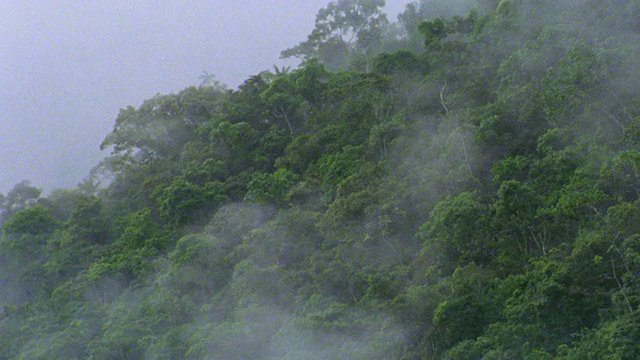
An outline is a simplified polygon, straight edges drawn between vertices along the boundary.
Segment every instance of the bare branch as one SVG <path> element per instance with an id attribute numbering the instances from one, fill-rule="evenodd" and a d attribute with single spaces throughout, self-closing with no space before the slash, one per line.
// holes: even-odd
<path id="1" fill-rule="evenodd" d="M 447 85 L 447 84 L 446 80 L 445 83 L 440 92 L 440 102 L 445 111 L 445 116 L 448 112 L 448 109 L 445 103 L 444 96 L 444 91 Z"/>

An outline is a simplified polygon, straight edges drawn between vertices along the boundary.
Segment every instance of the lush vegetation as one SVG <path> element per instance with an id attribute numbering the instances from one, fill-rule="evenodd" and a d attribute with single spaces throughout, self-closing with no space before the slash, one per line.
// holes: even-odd
<path id="1" fill-rule="evenodd" d="M 298 56 L 303 62 L 298 70 L 278 69 L 250 77 L 238 90 L 228 91 L 218 85 L 187 88 L 178 94 L 160 95 L 122 111 L 101 147 L 112 152 L 76 189 L 56 190 L 45 196 L 26 181 L 0 198 L 3 211 L 0 244 L 0 359 L 635 359 L 640 357 L 640 70 L 640 3 L 636 0 L 585 0 L 568 4 L 539 0 L 516 0 L 450 3 L 450 8 L 425 0 L 409 5 L 394 23 L 379 11 L 384 1 L 339 1 L 320 11 L 314 32 L 301 44 L 282 53 L 284 57 Z"/>

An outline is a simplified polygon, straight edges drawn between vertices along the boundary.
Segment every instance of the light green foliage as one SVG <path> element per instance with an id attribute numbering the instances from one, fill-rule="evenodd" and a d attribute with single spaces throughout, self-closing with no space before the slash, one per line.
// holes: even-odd
<path id="1" fill-rule="evenodd" d="M 296 175 L 286 169 L 282 168 L 277 170 L 273 174 L 255 173 L 248 185 L 247 193 L 245 196 L 245 201 L 256 203 L 264 202 L 279 205 L 284 205 L 283 199 L 286 199 L 286 193 L 295 183 L 296 179 Z"/>
<path id="2" fill-rule="evenodd" d="M 142 210 L 128 215 L 121 225 L 120 233 L 116 240 L 106 248 L 101 259 L 90 266 L 87 276 L 90 282 L 98 282 L 113 277 L 126 283 L 148 275 L 151 268 L 151 260 L 167 244 L 170 234 L 161 230 L 157 224 L 153 221 L 149 210 Z"/>
<path id="3" fill-rule="evenodd" d="M 325 183 L 331 186 L 337 186 L 339 182 L 358 172 L 360 166 L 361 166 L 363 154 L 363 147 L 345 146 L 340 153 L 327 155 L 322 158 L 318 161 L 318 169 Z"/>
<path id="4" fill-rule="evenodd" d="M 161 193 L 157 196 L 158 208 L 160 215 L 167 224 L 181 225 L 199 222 L 199 218 L 212 211 L 218 206 L 226 200 L 225 189 L 224 183 L 214 182 L 208 182 L 202 187 L 188 182 L 183 179 L 178 178 L 169 186 L 163 189 Z"/>
<path id="5" fill-rule="evenodd" d="M 600 359 L 615 360 L 632 359 L 640 356 L 640 350 L 637 345 L 640 340 L 640 334 L 637 313 L 620 317 L 617 320 L 606 323 L 600 328 L 594 331 L 590 331 L 580 337 L 579 341 L 575 343 L 573 347 L 565 346 L 561 346 L 557 359 L 565 360 L 582 359 Z"/>
<path id="6" fill-rule="evenodd" d="M 424 242 L 423 254 L 445 271 L 451 271 L 459 265 L 465 265 L 472 261 L 485 261 L 497 256 L 496 249 L 492 249 L 491 239 L 487 235 L 487 225 L 483 224 L 488 209 L 479 202 L 476 194 L 465 192 L 456 196 L 445 199 L 435 207 L 429 221 L 420 228 L 419 235 Z"/>
<path id="7" fill-rule="evenodd" d="M 237 123 L 221 122 L 212 131 L 210 135 L 210 140 L 213 145 L 213 150 L 216 157 L 226 163 L 230 164 L 230 169 L 234 174 L 252 166 L 254 158 L 259 142 L 259 133 L 247 123 L 243 122 Z"/>
<path id="8" fill-rule="evenodd" d="M 90 356 L 94 358 L 142 359 L 151 356 L 155 358 L 168 359 L 181 356 L 185 350 L 186 344 L 180 338 L 180 334 L 176 334 L 176 330 L 180 331 L 180 326 L 191 319 L 192 308 L 176 294 L 168 289 L 150 289 L 144 292 L 127 292 L 121 295 L 109 308 L 102 330 L 99 335 L 88 344 Z"/>
<path id="9" fill-rule="evenodd" d="M 41 205 L 37 205 L 32 207 L 18 211 L 3 225 L 3 231 L 5 235 L 16 235 L 23 234 L 34 235 L 39 235 L 51 233 L 55 226 L 56 222 L 51 210 Z"/>

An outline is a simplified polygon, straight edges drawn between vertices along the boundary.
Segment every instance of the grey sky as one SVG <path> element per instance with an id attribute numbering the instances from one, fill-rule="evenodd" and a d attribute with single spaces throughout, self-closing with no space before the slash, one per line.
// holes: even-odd
<path id="1" fill-rule="evenodd" d="M 0 147 L 0 192 L 5 193 L 20 180 L 31 180 L 35 186 L 45 189 L 74 187 L 105 154 L 99 151 L 99 145 L 112 128 L 119 109 L 131 105 L 137 106 L 157 93 L 166 94 L 200 83 L 199 77 L 206 71 L 215 75 L 217 79 L 235 88 L 248 77 L 282 62 L 278 59 L 281 51 L 303 41 L 313 28 L 316 12 L 331 0 L 89 0 L 2 0 L 0 4 Z M 393 21 L 410 0 L 388 0 L 386 10 Z"/>

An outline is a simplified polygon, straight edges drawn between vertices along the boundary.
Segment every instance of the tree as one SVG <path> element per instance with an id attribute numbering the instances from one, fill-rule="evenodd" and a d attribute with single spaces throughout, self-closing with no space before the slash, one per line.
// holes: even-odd
<path id="1" fill-rule="evenodd" d="M 256 203 L 270 203 L 282 206 L 285 204 L 286 196 L 287 191 L 295 184 L 296 179 L 296 175 L 290 171 L 284 168 L 276 170 L 273 174 L 259 173 L 261 172 L 254 173 L 251 180 L 248 185 L 247 193 L 245 196 L 245 201 Z"/>
<path id="2" fill-rule="evenodd" d="M 169 265 L 165 275 L 162 279 L 162 283 L 181 294 L 189 296 L 195 301 L 203 302 L 220 290 L 229 281 L 231 276 L 232 266 L 227 255 L 217 239 L 203 234 L 192 234 L 179 239 L 174 249 L 169 255 Z"/>
<path id="3" fill-rule="evenodd" d="M 0 207 L 2 210 L 2 222 L 8 219 L 19 210 L 24 209 L 35 204 L 43 191 L 31 185 L 30 181 L 25 180 L 17 184 L 5 195 L 0 195 Z"/>
<path id="4" fill-rule="evenodd" d="M 45 273 L 44 264 L 47 258 L 47 242 L 57 224 L 50 209 L 39 204 L 32 207 L 19 210 L 9 220 L 4 223 L 2 236 L 0 240 L 0 280 L 8 285 L 6 291 L 15 292 L 17 297 L 22 296 L 25 302 L 33 301 L 51 291 L 51 284 Z M 19 286 L 15 289 L 11 289 L 12 282 Z"/>
<path id="5" fill-rule="evenodd" d="M 186 143 L 198 137 L 198 127 L 212 118 L 225 94 L 214 87 L 190 87 L 177 94 L 165 95 L 158 95 L 151 99 L 146 101 L 138 108 L 131 106 L 121 110 L 117 117 L 114 129 L 105 139 L 101 145 L 102 150 L 113 147 L 113 153 L 123 155 L 129 161 L 134 154 L 139 160 L 157 157 L 166 158 L 176 158 Z"/>
<path id="6" fill-rule="evenodd" d="M 418 29 L 425 38 L 424 45 L 429 50 L 438 50 L 441 48 L 440 41 L 447 36 L 448 30 L 444 22 L 440 19 L 434 19 L 436 20 L 422 22 L 418 27 Z"/>
<path id="7" fill-rule="evenodd" d="M 413 53 L 407 50 L 400 50 L 390 54 L 384 52 L 373 59 L 373 71 L 383 74 L 390 75 L 396 73 L 405 73 L 410 75 L 426 73 L 429 67 L 427 62 L 424 59 L 420 58 Z"/>
<path id="8" fill-rule="evenodd" d="M 206 215 L 226 200 L 225 191 L 225 187 L 222 183 L 216 182 L 209 182 L 203 187 L 190 183 L 181 178 L 172 181 L 172 184 L 162 190 L 157 196 L 158 209 L 161 217 L 165 224 L 176 226 L 197 223 Z"/>
<path id="9" fill-rule="evenodd" d="M 320 10 L 316 17 L 316 26 L 306 41 L 292 48 L 285 50 L 280 54 L 282 58 L 298 57 L 306 61 L 314 57 L 318 58 L 331 70 L 343 69 L 359 57 L 364 58 L 367 70 L 369 69 L 370 61 L 375 54 L 376 48 L 381 42 L 383 29 L 388 23 L 386 16 L 380 9 L 385 6 L 385 0 L 340 0 L 329 3 L 327 7 Z"/>
<path id="10" fill-rule="evenodd" d="M 36 206 L 18 211 L 3 225 L 3 231 L 5 235 L 20 234 L 38 235 L 51 233 L 56 224 L 56 221 L 51 210 L 41 205 L 36 205 Z"/>
<path id="11" fill-rule="evenodd" d="M 424 42 L 423 31 L 419 28 L 424 21 L 433 23 L 437 19 L 450 19 L 465 15 L 470 12 L 478 10 L 494 10 L 496 5 L 499 0 L 450 0 L 446 1 L 430 0 L 421 0 L 408 3 L 402 13 L 398 15 L 398 20 L 404 33 L 401 41 L 410 49 L 417 52 L 424 49 Z M 496 4 L 481 4 L 485 2 L 493 2 Z"/>
<path id="12" fill-rule="evenodd" d="M 421 255 L 431 259 L 431 263 L 435 264 L 447 275 L 460 266 L 465 266 L 472 262 L 480 264 L 485 263 L 497 255 L 491 240 L 488 235 L 487 214 L 491 213 L 488 208 L 479 201 L 477 193 L 463 192 L 455 196 L 449 197 L 437 204 L 434 208 L 430 218 L 420 229 L 418 236 L 426 242 Z"/>

